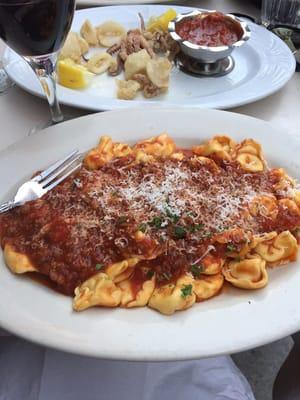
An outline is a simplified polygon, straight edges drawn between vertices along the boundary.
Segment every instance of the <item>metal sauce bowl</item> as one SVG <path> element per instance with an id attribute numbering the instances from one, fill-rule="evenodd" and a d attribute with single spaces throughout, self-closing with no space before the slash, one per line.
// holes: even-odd
<path id="1" fill-rule="evenodd" d="M 180 14 L 173 20 L 169 23 L 168 28 L 170 35 L 179 45 L 183 53 L 187 56 L 202 63 L 216 63 L 227 58 L 232 53 L 234 49 L 243 45 L 250 37 L 250 30 L 247 24 L 243 21 L 231 14 L 223 14 L 225 18 L 229 19 L 237 25 L 241 33 L 239 40 L 230 45 L 214 46 L 204 46 L 195 44 L 180 37 L 176 31 L 176 25 L 183 20 L 198 16 L 204 16 L 218 12 L 214 10 L 210 11 L 195 10 L 184 14 Z"/>

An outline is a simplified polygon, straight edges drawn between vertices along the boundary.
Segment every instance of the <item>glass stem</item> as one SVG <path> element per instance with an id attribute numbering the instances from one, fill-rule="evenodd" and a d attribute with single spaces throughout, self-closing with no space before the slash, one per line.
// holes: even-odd
<path id="1" fill-rule="evenodd" d="M 55 72 L 57 59 L 56 53 L 48 55 L 35 57 L 25 57 L 25 59 L 34 71 L 40 82 L 44 92 L 46 96 L 50 107 L 51 119 L 54 124 L 63 121 L 64 118 L 62 113 L 57 99 L 56 86 L 56 76 Z"/>

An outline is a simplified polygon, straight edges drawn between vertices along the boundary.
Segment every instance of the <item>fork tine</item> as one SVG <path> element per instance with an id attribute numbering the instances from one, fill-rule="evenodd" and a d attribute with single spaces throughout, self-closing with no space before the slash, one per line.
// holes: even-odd
<path id="1" fill-rule="evenodd" d="M 77 162 L 81 157 L 81 155 L 77 155 L 68 162 L 64 164 L 59 168 L 58 168 L 53 172 L 55 173 L 50 174 L 47 179 L 40 181 L 40 185 L 41 184 L 43 188 L 53 181 L 53 180 L 64 172 L 71 167 L 74 162 Z"/>
<path id="2" fill-rule="evenodd" d="M 8 201 L 2 204 L 1 203 L 0 210 L 0 214 L 5 212 L 8 211 L 16 206 L 20 205 L 20 203 L 16 202 L 13 200 L 12 201 Z"/>
<path id="3" fill-rule="evenodd" d="M 0 214 L 5 212 L 9 210 L 9 207 L 6 203 L 4 204 L 0 207 Z"/>
<path id="4" fill-rule="evenodd" d="M 79 168 L 81 167 L 81 163 L 80 163 L 74 167 L 67 172 L 56 180 L 54 181 L 49 185 L 44 188 L 45 191 L 48 191 L 52 189 L 64 180 L 73 173 Z"/>
<path id="5" fill-rule="evenodd" d="M 39 183 L 40 182 L 44 179 L 46 178 L 55 171 L 61 166 L 72 158 L 77 154 L 78 154 L 78 150 L 75 150 L 70 153 L 67 156 L 51 165 L 45 170 L 38 175 L 31 179 L 31 180 Z"/>

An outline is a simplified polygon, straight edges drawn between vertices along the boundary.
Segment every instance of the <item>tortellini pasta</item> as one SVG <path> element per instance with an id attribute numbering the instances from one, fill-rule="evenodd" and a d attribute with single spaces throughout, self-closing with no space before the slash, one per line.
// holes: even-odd
<path id="1" fill-rule="evenodd" d="M 298 246 L 297 241 L 293 235 L 288 231 L 284 231 L 277 235 L 274 239 L 264 241 L 258 244 L 255 248 L 255 252 L 257 253 L 271 266 L 287 263 L 287 262 L 296 260 L 298 250 Z"/>
<path id="2" fill-rule="evenodd" d="M 218 166 L 215 161 L 210 158 L 202 156 L 195 156 L 190 160 L 194 163 L 199 163 L 204 166 L 208 168 L 209 168 L 210 171 L 217 174 L 220 170 Z"/>
<path id="3" fill-rule="evenodd" d="M 184 276 L 179 278 L 175 284 L 168 284 L 160 287 L 156 287 L 149 301 L 148 305 L 152 308 L 157 310 L 166 315 L 170 315 L 179 310 L 183 310 L 189 308 L 194 304 L 196 300 L 196 296 L 193 289 L 194 285 L 194 279 L 188 276 Z"/>
<path id="4" fill-rule="evenodd" d="M 215 239 L 217 243 L 224 244 L 227 246 L 226 251 L 227 256 L 234 257 L 247 255 L 246 254 L 259 242 L 254 240 L 253 236 L 249 233 L 246 233 L 243 229 L 239 228 L 232 228 L 220 233 L 215 235 Z"/>
<path id="5" fill-rule="evenodd" d="M 126 308 L 141 307 L 147 305 L 148 302 L 155 288 L 155 277 L 152 277 L 152 279 L 147 280 L 142 283 L 140 289 L 135 293 L 133 286 L 132 279 L 121 281 L 118 285 L 122 292 L 121 302 L 121 306 Z"/>
<path id="6" fill-rule="evenodd" d="M 175 151 L 176 147 L 174 141 L 166 134 L 162 134 L 160 135 L 155 137 L 151 137 L 150 139 L 137 143 L 133 148 L 134 151 L 138 151 L 141 150 L 147 154 L 149 154 L 162 157 L 165 156 L 171 156 Z"/>
<path id="7" fill-rule="evenodd" d="M 300 216 L 300 210 L 298 206 L 295 201 L 287 198 L 285 199 L 281 199 L 278 201 L 278 205 L 280 206 L 291 214 L 291 215 Z"/>
<path id="8" fill-rule="evenodd" d="M 193 152 L 198 155 L 205 156 L 215 155 L 220 158 L 226 160 L 231 160 L 231 155 L 236 146 L 235 142 L 230 138 L 226 136 L 215 136 L 205 144 L 193 147 Z"/>
<path id="9" fill-rule="evenodd" d="M 152 155 L 148 154 L 141 150 L 137 150 L 136 152 L 135 150 L 135 159 L 137 163 L 150 163 L 154 161 L 154 157 Z"/>
<path id="10" fill-rule="evenodd" d="M 277 235 L 277 232 L 273 231 L 271 232 L 269 232 L 257 235 L 254 235 L 253 240 L 253 248 L 254 248 L 260 243 L 270 241 L 274 239 Z"/>
<path id="11" fill-rule="evenodd" d="M 295 180 L 288 176 L 286 172 L 283 168 L 276 168 L 271 171 L 271 175 L 274 181 L 274 189 L 276 194 L 280 196 L 287 197 L 294 197 L 296 193 L 295 188 L 296 185 Z"/>
<path id="12" fill-rule="evenodd" d="M 19 274 L 23 274 L 29 272 L 37 271 L 37 269 L 35 268 L 27 255 L 17 252 L 12 245 L 8 244 L 6 244 L 4 248 L 4 259 L 7 265 L 13 273 Z"/>
<path id="13" fill-rule="evenodd" d="M 173 153 L 171 156 L 171 158 L 177 160 L 182 161 L 185 157 L 184 153 L 180 152 L 175 152 L 177 153 Z"/>
<path id="14" fill-rule="evenodd" d="M 236 287 L 244 289 L 257 289 L 262 288 L 267 285 L 268 281 L 268 275 L 266 269 L 266 261 L 257 256 L 252 257 L 254 258 L 245 259 L 240 261 L 236 261 L 228 262 L 223 269 L 223 273 L 226 280 Z"/>
<path id="15" fill-rule="evenodd" d="M 121 291 L 109 277 L 106 273 L 99 272 L 84 282 L 79 286 L 75 290 L 75 296 L 73 302 L 73 308 L 77 311 L 81 311 L 94 306 L 116 307 L 120 304 L 122 295 Z"/>
<path id="16" fill-rule="evenodd" d="M 194 284 L 194 292 L 196 296 L 196 301 L 198 302 L 206 300 L 214 296 L 219 293 L 222 287 L 224 282 L 224 278 L 222 274 L 223 273 L 218 273 L 218 274 L 206 276 L 202 276 L 198 279 L 195 279 Z"/>
<path id="17" fill-rule="evenodd" d="M 249 208 L 250 208 L 250 212 L 253 216 L 257 216 L 259 215 L 263 217 L 272 219 L 273 220 L 277 218 L 278 212 L 277 199 L 273 196 L 260 195 L 260 196 L 255 197 L 252 201 Z"/>
<path id="18" fill-rule="evenodd" d="M 131 271 L 132 273 L 133 269 L 132 268 L 139 262 L 139 258 L 130 258 L 130 259 L 109 265 L 105 270 L 105 272 L 114 282 L 118 282 L 126 278 L 125 277 L 126 276 L 127 277 L 127 271 Z M 124 272 L 126 275 L 124 277 Z"/>
<path id="19" fill-rule="evenodd" d="M 237 146 L 236 151 L 235 159 L 241 166 L 245 170 L 249 172 L 258 172 L 264 170 L 265 163 L 262 154 L 261 146 L 258 143 L 251 139 L 245 139 L 241 144 Z"/>
<path id="20" fill-rule="evenodd" d="M 220 273 L 223 265 L 224 264 L 224 260 L 222 258 L 218 257 L 208 254 L 201 260 L 201 264 L 203 268 L 203 269 L 202 273 L 206 275 L 214 275 Z"/>
<path id="21" fill-rule="evenodd" d="M 99 143 L 97 147 L 91 150 L 87 155 L 84 160 L 85 165 L 91 170 L 97 169 L 101 167 L 108 162 L 117 157 L 123 157 L 131 154 L 132 152 L 131 148 L 126 144 L 118 143 L 114 143 L 110 137 L 106 136 L 102 136 Z"/>

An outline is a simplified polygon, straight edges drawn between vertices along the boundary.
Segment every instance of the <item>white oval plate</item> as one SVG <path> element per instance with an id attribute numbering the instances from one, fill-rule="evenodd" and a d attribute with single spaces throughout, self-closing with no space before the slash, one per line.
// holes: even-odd
<path id="1" fill-rule="evenodd" d="M 236 65 L 233 71 L 228 76 L 209 78 L 200 78 L 187 75 L 175 68 L 173 69 L 168 93 L 158 98 L 146 99 L 141 95 L 134 101 L 117 100 L 116 95 L 116 88 L 115 79 L 104 74 L 96 78 L 90 87 L 81 91 L 77 91 L 58 86 L 58 95 L 60 102 L 69 105 L 94 110 L 107 110 L 132 107 L 161 106 L 167 107 L 228 108 L 237 106 L 258 100 L 279 90 L 291 77 L 295 70 L 295 61 L 291 52 L 284 42 L 264 28 L 248 22 L 252 33 L 251 38 L 245 45 L 237 49 L 233 53 Z M 85 19 L 90 19 L 95 25 L 107 20 L 116 20 L 128 28 L 135 28 L 139 25 L 138 12 L 142 13 L 146 21 L 152 16 L 159 15 L 169 7 L 157 5 L 139 5 L 137 6 L 116 6 L 81 10 L 76 12 L 72 29 L 78 32 Z M 8 49 L 5 56 L 8 61 L 7 71 L 9 75 L 20 87 L 38 96 L 42 95 L 41 87 L 29 66 L 14 53 Z M 179 12 L 186 12 L 193 9 L 185 7 L 171 6 Z"/>
<path id="2" fill-rule="evenodd" d="M 25 277 L 12 275 L 1 259 L 0 264 L 0 326 L 16 334 L 41 344 L 76 353 L 104 358 L 135 360 L 176 360 L 197 358 L 236 352 L 255 347 L 291 334 L 300 328 L 300 266 L 299 262 L 269 270 L 270 282 L 265 289 L 254 291 L 241 290 L 230 288 L 211 300 L 197 304 L 185 311 L 178 312 L 172 316 L 164 316 L 148 308 L 130 309 L 109 309 L 95 308 L 79 313 L 73 312 L 71 299 L 55 292 Z M 253 138 L 261 143 L 271 165 L 284 167 L 293 176 L 300 178 L 300 163 L 299 159 L 300 141 L 277 130 L 266 122 L 237 114 L 215 110 L 171 109 L 134 110 L 130 109 L 92 115 L 55 126 L 15 144 L 0 154 L 0 192 L 3 196 L 0 201 L 5 201 L 12 186 L 25 180 L 35 171 L 43 168 L 72 149 L 87 150 L 97 142 L 101 134 L 111 135 L 113 139 L 132 143 L 138 140 L 167 131 L 179 145 L 188 147 L 212 136 L 217 133 L 227 134 L 238 140 Z"/>

